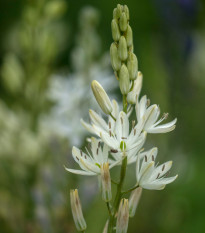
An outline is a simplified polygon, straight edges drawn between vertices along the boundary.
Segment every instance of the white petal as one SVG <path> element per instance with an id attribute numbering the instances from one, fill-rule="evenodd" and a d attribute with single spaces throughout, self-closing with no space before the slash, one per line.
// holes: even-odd
<path id="1" fill-rule="evenodd" d="M 175 124 L 177 120 L 176 119 L 174 120 L 173 121 L 166 124 L 160 125 L 156 127 L 152 128 L 151 128 L 148 130 L 146 131 L 149 133 L 166 133 L 171 131 L 175 129 L 176 125 L 175 127 Z"/>
<path id="2" fill-rule="evenodd" d="M 90 109 L 89 112 L 90 118 L 93 124 L 101 128 L 102 128 L 102 130 L 108 131 L 108 126 L 106 122 L 105 122 L 103 118 L 94 111 Z"/>
<path id="3" fill-rule="evenodd" d="M 146 183 L 139 186 L 143 187 L 142 188 L 150 190 L 161 190 L 165 188 L 165 185 L 164 184 L 160 184 L 156 183 L 158 184 Z"/>
<path id="4" fill-rule="evenodd" d="M 100 136 L 104 143 L 106 143 L 110 148 L 114 149 L 118 149 L 119 147 L 119 142 L 117 141 L 118 140 L 112 137 L 106 133 L 101 133 Z"/>
<path id="5" fill-rule="evenodd" d="M 158 114 L 158 109 L 157 105 L 152 105 L 146 110 L 145 117 L 146 122 L 144 128 L 146 130 L 147 130 L 155 123 L 155 119 L 156 119 L 159 113 Z"/>
<path id="6" fill-rule="evenodd" d="M 73 169 L 70 169 L 65 167 L 65 170 L 74 174 L 85 175 L 89 176 L 93 176 L 97 174 L 96 173 L 85 171 Z"/>
<path id="7" fill-rule="evenodd" d="M 92 134 L 96 134 L 96 132 L 93 128 L 92 125 L 91 125 L 87 123 L 82 119 L 80 121 L 84 128 L 90 132 Z"/>
<path id="8" fill-rule="evenodd" d="M 169 171 L 172 166 L 172 161 L 169 161 L 161 165 L 156 168 L 155 168 L 154 172 L 153 172 L 151 177 L 150 180 L 154 180 L 161 177 Z"/>

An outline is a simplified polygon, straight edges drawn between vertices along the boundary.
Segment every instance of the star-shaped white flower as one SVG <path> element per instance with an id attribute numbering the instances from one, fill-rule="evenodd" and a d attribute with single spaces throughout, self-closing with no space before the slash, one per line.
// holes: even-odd
<path id="1" fill-rule="evenodd" d="M 103 142 L 108 145 L 111 149 L 112 154 L 115 160 L 122 160 L 122 159 L 125 154 L 128 158 L 128 163 L 131 163 L 136 161 L 136 157 L 138 152 L 142 147 L 145 141 L 146 137 L 146 131 L 142 132 L 143 124 L 143 122 L 141 121 L 133 127 L 130 133 L 129 132 L 129 120 L 127 114 L 121 111 L 118 116 L 114 128 L 109 127 L 109 132 L 101 131 L 100 136 Z"/>
<path id="2" fill-rule="evenodd" d="M 92 176 L 95 175 L 100 175 L 101 171 L 101 167 L 103 164 L 108 162 L 109 147 L 105 144 L 104 145 L 102 149 L 100 140 L 97 139 L 93 137 L 91 139 L 91 153 L 88 152 L 88 149 L 86 154 L 76 147 L 73 147 L 72 152 L 73 157 L 76 162 L 78 163 L 82 170 L 71 169 L 69 168 L 64 168 L 68 171 L 75 174 Z M 110 161 L 109 167 L 110 169 L 115 166 L 115 165 L 119 162 L 115 161 L 116 162 Z"/>
<path id="3" fill-rule="evenodd" d="M 161 190 L 165 188 L 166 184 L 168 184 L 172 182 L 176 179 L 178 175 L 177 175 L 173 177 L 165 178 L 166 173 L 169 171 L 172 165 L 172 161 L 169 161 L 159 166 L 155 165 L 155 160 L 158 152 L 158 148 L 153 148 L 145 154 L 143 152 L 144 156 L 143 157 L 139 154 L 137 158 L 136 169 L 136 174 L 137 184 L 141 187 L 145 189 L 154 190 Z"/>
<path id="4" fill-rule="evenodd" d="M 159 124 L 168 117 L 168 114 L 164 114 L 160 120 L 158 120 L 160 113 L 160 107 L 155 104 L 148 107 L 149 104 L 146 96 L 143 96 L 139 102 L 137 99 L 136 108 L 136 112 L 137 120 L 140 121 L 144 118 L 145 122 L 144 126 L 144 130 L 149 133 L 166 133 L 171 131 L 175 129 L 176 126 L 175 125 L 177 120 L 176 118 L 172 121 L 168 123 L 160 125 Z"/>

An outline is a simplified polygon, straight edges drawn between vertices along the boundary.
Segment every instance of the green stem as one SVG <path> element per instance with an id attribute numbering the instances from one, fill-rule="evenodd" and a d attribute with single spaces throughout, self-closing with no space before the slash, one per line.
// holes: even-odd
<path id="1" fill-rule="evenodd" d="M 116 119 L 112 114 L 111 112 L 110 115 L 115 122 L 116 120 Z"/>
<path id="2" fill-rule="evenodd" d="M 127 163 L 127 156 L 123 159 L 122 163 L 120 177 L 120 181 L 118 185 L 117 186 L 117 190 L 116 195 L 114 201 L 113 208 L 113 212 L 109 219 L 108 232 L 109 233 L 113 233 L 113 228 L 115 217 L 115 216 L 117 212 L 122 195 L 122 189 L 126 173 Z"/>
<path id="3" fill-rule="evenodd" d="M 112 216 L 112 212 L 110 204 L 110 202 L 106 202 L 106 203 L 108 210 L 110 216 Z"/>
<path id="4" fill-rule="evenodd" d="M 123 95 L 123 110 L 126 114 L 127 112 L 127 95 Z"/>
<path id="5" fill-rule="evenodd" d="M 122 192 L 122 195 L 126 194 L 134 190 L 140 186 L 138 185 L 137 185 L 132 188 Z"/>

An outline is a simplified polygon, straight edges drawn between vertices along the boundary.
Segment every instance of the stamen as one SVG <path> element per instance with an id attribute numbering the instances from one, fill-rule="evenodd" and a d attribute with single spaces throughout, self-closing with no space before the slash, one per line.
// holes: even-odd
<path id="1" fill-rule="evenodd" d="M 109 150 L 113 153 L 118 153 L 118 150 L 114 149 Z"/>
<path id="2" fill-rule="evenodd" d="M 159 172 L 156 178 L 157 180 L 159 178 L 160 174 Z"/>
<path id="3" fill-rule="evenodd" d="M 152 155 L 152 161 L 154 161 L 154 155 Z"/>
<path id="4" fill-rule="evenodd" d="M 87 159 L 87 156 L 85 154 L 85 159 Z"/>
<path id="5" fill-rule="evenodd" d="M 100 147 L 101 143 L 99 140 L 98 145 L 98 149 Z"/>
<path id="6" fill-rule="evenodd" d="M 96 153 L 98 156 L 99 149 L 98 147 Z"/>
<path id="7" fill-rule="evenodd" d="M 111 131 L 110 129 L 109 132 L 110 138 L 112 136 Z"/>
<path id="8" fill-rule="evenodd" d="M 76 158 L 79 162 L 79 159 L 76 155 Z"/>
<path id="9" fill-rule="evenodd" d="M 120 120 L 121 118 L 121 124 L 123 124 L 123 118 L 121 116 Z"/>
<path id="10" fill-rule="evenodd" d="M 167 119 L 169 114 L 170 113 L 164 113 L 162 117 L 165 119 Z"/>
<path id="11" fill-rule="evenodd" d="M 135 120 L 133 120 L 132 123 L 132 128 L 136 127 L 135 126 Z"/>
<path id="12" fill-rule="evenodd" d="M 109 122 L 109 129 L 111 129 L 111 122 Z"/>
<path id="13" fill-rule="evenodd" d="M 81 150 L 80 153 L 82 157 L 83 155 L 82 151 Z"/>
<path id="14" fill-rule="evenodd" d="M 147 99 L 147 103 L 146 104 L 148 108 L 150 105 L 150 99 Z"/>
<path id="15" fill-rule="evenodd" d="M 121 137 L 121 139 L 127 139 L 127 137 Z"/>
<path id="16" fill-rule="evenodd" d="M 165 163 L 162 168 L 162 171 L 164 171 L 165 167 Z"/>
<path id="17" fill-rule="evenodd" d="M 134 137 L 136 134 L 136 129 L 134 129 Z"/>
<path id="18" fill-rule="evenodd" d="M 145 154 L 145 162 L 147 162 L 147 156 Z"/>

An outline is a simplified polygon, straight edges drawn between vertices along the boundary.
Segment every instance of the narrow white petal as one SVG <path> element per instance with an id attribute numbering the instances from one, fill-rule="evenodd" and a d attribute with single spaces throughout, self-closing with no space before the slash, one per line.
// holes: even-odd
<path id="1" fill-rule="evenodd" d="M 155 169 L 153 173 L 152 174 L 152 178 L 151 176 L 150 180 L 155 180 L 157 177 L 160 178 L 169 171 L 172 166 L 172 161 L 169 161 L 161 165 L 156 168 Z"/>
<path id="2" fill-rule="evenodd" d="M 94 111 L 90 109 L 89 112 L 90 118 L 93 124 L 103 129 L 103 130 L 108 131 L 108 126 L 104 119 Z"/>
<path id="3" fill-rule="evenodd" d="M 70 169 L 65 167 L 65 170 L 74 174 L 85 175 L 89 176 L 93 176 L 97 174 L 92 172 L 79 170 L 74 169 Z"/>
<path id="4" fill-rule="evenodd" d="M 96 132 L 93 128 L 92 125 L 91 125 L 87 123 L 82 119 L 80 121 L 84 128 L 90 132 L 92 134 L 96 134 Z"/>
<path id="5" fill-rule="evenodd" d="M 140 185 L 142 188 L 150 190 L 161 190 L 165 188 L 165 185 L 160 183 L 161 184 L 157 183 L 153 184 L 154 183 L 147 183 Z"/>
<path id="6" fill-rule="evenodd" d="M 174 125 L 170 127 L 164 127 L 164 125 L 160 125 L 160 126 L 155 127 L 147 130 L 148 133 L 156 133 L 154 134 L 159 133 L 165 133 L 173 131 L 175 129 L 176 125 Z"/>
<path id="7" fill-rule="evenodd" d="M 105 133 L 101 133 L 100 136 L 104 143 L 106 143 L 110 148 L 114 149 L 118 149 L 119 147 L 119 142 L 117 141 L 118 140 Z"/>
<path id="8" fill-rule="evenodd" d="M 147 130 L 155 123 L 155 120 L 158 114 L 158 108 L 156 104 L 155 105 L 151 105 L 146 111 L 145 116 L 146 123 L 145 124 L 144 129 Z"/>

